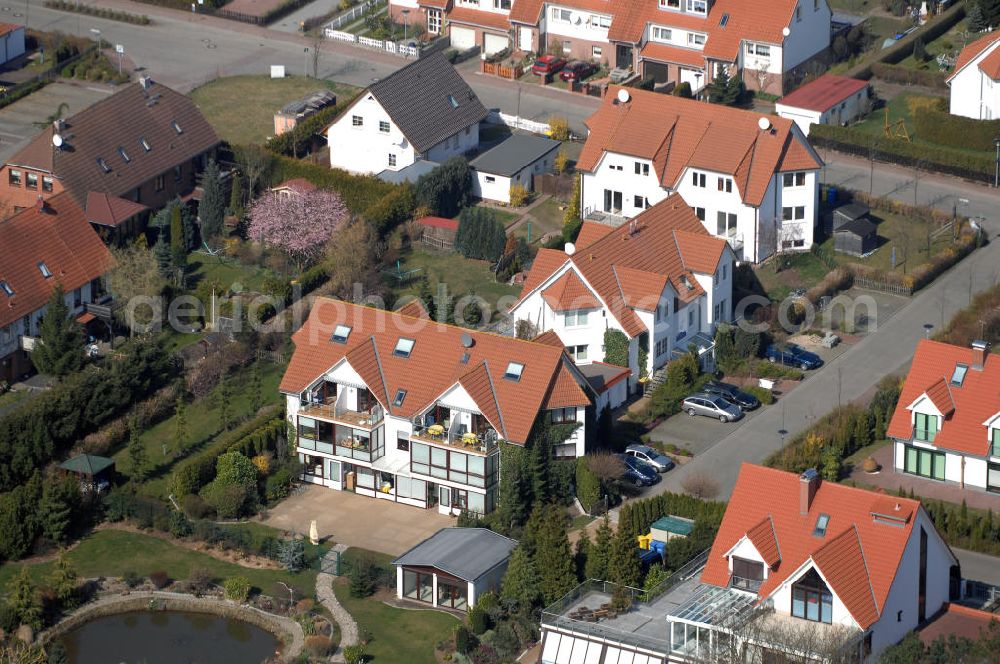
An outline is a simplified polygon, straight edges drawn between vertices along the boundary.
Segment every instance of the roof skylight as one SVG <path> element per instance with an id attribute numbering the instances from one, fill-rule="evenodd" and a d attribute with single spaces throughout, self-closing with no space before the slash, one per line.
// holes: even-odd
<path id="1" fill-rule="evenodd" d="M 98 157 L 96 161 L 101 169 L 102 169 L 104 173 L 110 173 L 112 169 L 103 157 Z"/>
<path id="2" fill-rule="evenodd" d="M 346 343 L 352 330 L 351 327 L 344 325 L 337 325 L 331 337 L 331 341 L 342 344 Z"/>
<path id="3" fill-rule="evenodd" d="M 409 357 L 415 344 L 415 340 L 410 338 L 400 337 L 394 349 L 394 355 L 398 357 L 407 358 Z"/>
<path id="4" fill-rule="evenodd" d="M 956 365 L 950 381 L 951 385 L 956 386 L 961 386 L 968 370 L 968 365 L 958 363 Z"/>
<path id="5" fill-rule="evenodd" d="M 14 291 L 7 281 L 0 281 L 0 289 L 4 292 L 7 297 L 13 297 L 15 293 Z"/>
<path id="6" fill-rule="evenodd" d="M 405 399 L 407 392 L 405 389 L 399 389 L 396 393 L 393 402 L 393 407 L 401 407 Z"/>
<path id="7" fill-rule="evenodd" d="M 173 120 L 171 124 L 173 128 L 177 134 L 182 134 L 183 132 L 182 128 L 176 120 Z"/>
<path id="8" fill-rule="evenodd" d="M 147 152 L 151 151 L 151 145 L 145 137 L 140 137 L 139 142 L 144 151 Z"/>
<path id="9" fill-rule="evenodd" d="M 121 157 L 126 163 L 130 163 L 131 158 L 122 146 L 118 146 L 118 153 Z"/>
<path id="10" fill-rule="evenodd" d="M 44 262 L 38 262 L 37 266 L 43 277 L 43 278 L 47 279 L 51 277 L 52 273 Z"/>
<path id="11" fill-rule="evenodd" d="M 830 517 L 828 514 L 820 513 L 817 518 L 813 533 L 814 536 L 819 537 L 824 537 L 829 523 Z"/>
<path id="12" fill-rule="evenodd" d="M 507 367 L 504 376 L 505 379 L 515 381 L 515 382 L 519 381 L 523 373 L 524 365 L 516 362 L 510 362 Z"/>
<path id="13" fill-rule="evenodd" d="M 448 96 L 448 100 L 450 104 L 453 108 L 458 108 L 459 105 L 457 100 L 456 99 L 453 95 L 449 94 Z"/>

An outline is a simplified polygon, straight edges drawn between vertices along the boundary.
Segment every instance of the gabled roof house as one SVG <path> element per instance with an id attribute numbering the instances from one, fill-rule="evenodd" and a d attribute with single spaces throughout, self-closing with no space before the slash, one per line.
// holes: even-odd
<path id="1" fill-rule="evenodd" d="M 978 120 L 991 120 L 1000 118 L 1000 33 L 993 30 L 965 47 L 959 54 L 954 67 L 946 82 L 950 89 L 950 113 Z"/>
<path id="2" fill-rule="evenodd" d="M 675 193 L 620 227 L 613 228 L 593 222 L 585 222 L 575 244 L 567 245 L 566 251 L 540 249 L 523 286 L 519 301 L 511 308 L 512 317 L 530 322 L 539 332 L 554 331 L 577 363 L 583 365 L 607 359 L 603 349 L 606 330 L 622 331 L 629 341 L 628 367 L 632 370 L 631 385 L 634 390 L 640 377 L 662 367 L 676 351 L 686 352 L 692 342 L 704 353 L 711 348 L 715 324 L 732 319 L 732 272 L 736 256 L 726 241 L 710 235 L 681 196 Z M 645 366 L 640 363 L 641 353 L 646 353 Z"/>
<path id="3" fill-rule="evenodd" d="M 960 577 L 957 560 L 919 502 L 822 480 L 814 469 L 798 474 L 744 463 L 711 549 L 686 566 L 664 594 L 646 601 L 639 610 L 651 620 L 629 630 L 628 621 L 607 621 L 600 640 L 649 662 L 734 661 L 724 656 L 732 651 L 743 653 L 739 661 L 814 661 L 877 662 L 882 651 L 937 614 L 957 592 Z M 588 647 L 595 634 L 572 628 L 569 621 L 543 618 L 543 663 L 569 664 L 562 654 Z M 580 603 L 596 601 L 577 590 Z"/>
<path id="4" fill-rule="evenodd" d="M 90 224 L 84 211 L 68 193 L 62 193 L 16 214 L 0 223 L 0 370 L 0 381 L 13 382 L 32 370 L 28 355 L 39 332 L 39 324 L 53 290 L 60 284 L 64 290 L 66 303 L 73 316 L 84 315 L 85 304 L 100 302 L 105 294 L 101 278 L 112 264 L 112 256 Z"/>
<path id="5" fill-rule="evenodd" d="M 384 171 L 401 171 L 421 160 L 439 163 L 452 156 L 463 154 L 478 147 L 479 141 L 478 125 L 487 115 L 487 111 L 473 91 L 441 52 L 418 59 L 366 88 L 326 131 L 330 151 L 331 167 L 364 174 L 378 174 Z"/>
<path id="6" fill-rule="evenodd" d="M 219 143 L 219 138 L 190 98 L 146 77 L 66 119 L 58 121 L 41 132 L 26 146 L 10 158 L 0 171 L 0 201 L 12 212 L 32 206 L 39 197 L 46 199 L 66 191 L 80 207 L 86 208 L 91 192 L 124 199 L 151 209 L 158 209 L 176 196 L 189 196 L 195 188 L 195 179 Z"/>
<path id="7" fill-rule="evenodd" d="M 557 423 L 581 423 L 552 453 L 559 456 L 579 456 L 585 452 L 585 412 L 593 406 L 592 389 L 561 348 L 437 323 L 416 302 L 393 312 L 322 298 L 314 304 L 307 322 L 292 336 L 296 349 L 278 389 L 286 395 L 288 418 L 298 431 L 297 449 L 306 466 L 304 480 L 419 507 L 437 506 L 444 513 L 467 509 L 484 514 L 494 510 L 500 461 L 499 442 L 526 445 L 540 416 Z"/>
<path id="8" fill-rule="evenodd" d="M 616 226 L 673 193 L 681 193 L 709 232 L 728 241 L 741 259 L 757 262 L 780 250 L 806 250 L 812 245 L 818 198 L 818 173 L 823 163 L 793 121 L 734 108 L 640 90 L 612 87 L 600 108 L 586 122 L 589 133 L 576 167 L 582 171 L 581 208 L 585 217 Z"/>
<path id="9" fill-rule="evenodd" d="M 894 441 L 894 466 L 896 471 L 942 482 L 952 483 L 968 490 L 1000 491 L 1000 358 L 989 352 L 988 343 L 977 341 L 967 348 L 929 340 L 922 340 L 918 344 L 895 411 L 886 433 Z"/>

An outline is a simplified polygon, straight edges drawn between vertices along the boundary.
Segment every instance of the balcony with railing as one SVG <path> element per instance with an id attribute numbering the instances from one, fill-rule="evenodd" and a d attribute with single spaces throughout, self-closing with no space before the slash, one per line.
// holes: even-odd
<path id="1" fill-rule="evenodd" d="M 466 431 L 460 426 L 452 427 L 447 430 L 443 424 L 437 424 L 425 425 L 414 423 L 411 436 L 411 440 L 428 443 L 433 445 L 450 447 L 465 452 L 483 455 L 487 455 L 497 448 L 500 439 L 498 433 L 491 428 L 486 428 L 480 433 Z"/>
<path id="2" fill-rule="evenodd" d="M 345 407 L 338 403 L 309 403 L 303 405 L 299 411 L 300 415 L 324 420 L 357 428 L 370 430 L 379 426 L 384 418 L 384 412 L 381 406 L 377 405 L 362 411 L 356 411 Z"/>

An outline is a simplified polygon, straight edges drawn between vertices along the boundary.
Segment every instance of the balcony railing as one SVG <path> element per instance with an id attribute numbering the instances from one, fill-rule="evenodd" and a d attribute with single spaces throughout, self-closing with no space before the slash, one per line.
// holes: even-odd
<path id="1" fill-rule="evenodd" d="M 734 574 L 731 578 L 731 587 L 752 592 L 757 592 L 762 584 L 762 580 L 758 579 L 754 579 L 739 577 Z"/>
<path id="2" fill-rule="evenodd" d="M 309 403 L 303 405 L 300 410 L 300 414 L 321 419 L 333 421 L 362 429 L 373 429 L 380 425 L 384 418 L 384 412 L 380 405 L 365 411 L 360 412 L 347 409 L 334 404 L 318 403 Z"/>
<path id="3" fill-rule="evenodd" d="M 482 434 L 467 432 L 449 431 L 440 425 L 432 425 L 426 426 L 414 423 L 411 439 L 438 445 L 448 446 L 468 452 L 483 454 L 488 454 L 498 446 L 499 436 L 495 430 L 491 429 Z"/>
<path id="4" fill-rule="evenodd" d="M 927 430 L 915 428 L 914 431 L 914 439 L 918 441 L 933 443 L 935 439 L 937 431 L 928 429 Z"/>

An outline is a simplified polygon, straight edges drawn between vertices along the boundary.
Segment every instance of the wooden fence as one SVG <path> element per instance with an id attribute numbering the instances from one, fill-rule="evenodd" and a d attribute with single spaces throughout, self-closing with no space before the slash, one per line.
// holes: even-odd
<path id="1" fill-rule="evenodd" d="M 572 175 L 541 174 L 533 175 L 533 187 L 536 192 L 548 195 L 565 200 L 572 196 L 574 184 Z"/>
<path id="2" fill-rule="evenodd" d="M 913 293 L 913 289 L 905 285 L 889 279 L 855 275 L 853 278 L 853 287 L 896 295 L 910 297 Z"/>
<path id="3" fill-rule="evenodd" d="M 519 78 L 524 74 L 524 70 L 522 66 L 518 64 L 512 65 L 505 65 L 499 62 L 489 62 L 485 60 L 481 62 L 481 71 L 486 74 L 498 76 L 510 80 L 515 80 Z"/>

